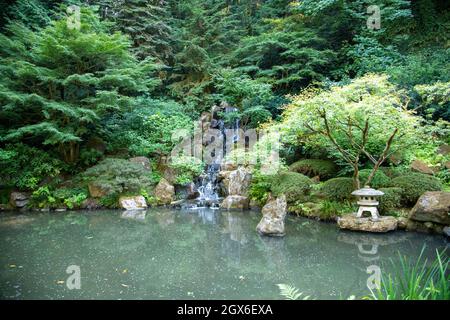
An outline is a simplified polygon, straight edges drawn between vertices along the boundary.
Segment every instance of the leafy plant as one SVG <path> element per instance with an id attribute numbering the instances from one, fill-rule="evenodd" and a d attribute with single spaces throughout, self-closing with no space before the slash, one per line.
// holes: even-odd
<path id="1" fill-rule="evenodd" d="M 374 175 L 370 185 L 371 187 L 376 189 L 384 187 L 389 186 L 391 180 L 383 171 L 379 170 L 380 171 L 376 171 L 375 175 Z M 372 171 L 372 169 L 364 169 L 359 171 L 359 178 L 361 182 L 361 184 L 365 183 L 365 182 Z"/>
<path id="2" fill-rule="evenodd" d="M 271 188 L 271 181 L 273 177 L 261 174 L 260 170 L 255 170 L 252 175 L 251 183 L 249 189 L 249 195 L 250 199 L 256 202 L 260 207 L 264 206 L 267 201 Z"/>
<path id="3" fill-rule="evenodd" d="M 183 156 L 175 156 L 171 158 L 169 164 L 170 167 L 176 170 L 177 174 L 176 183 L 182 185 L 192 182 L 194 178 L 200 175 L 203 171 L 205 166 L 203 162 L 195 157 Z"/>
<path id="4" fill-rule="evenodd" d="M 371 290 L 371 295 L 367 298 L 377 300 L 450 300 L 450 276 L 448 272 L 449 258 L 445 251 L 440 252 L 436 249 L 436 257 L 430 264 L 427 259 L 423 259 L 424 247 L 418 259 L 414 261 L 405 256 L 399 254 L 400 268 L 391 260 L 392 266 L 397 269 L 394 274 L 382 275 L 381 280 L 381 287 L 377 290 Z"/>
<path id="5" fill-rule="evenodd" d="M 304 294 L 294 287 L 286 284 L 277 284 L 278 287 L 280 291 L 280 295 L 284 297 L 287 300 L 307 300 L 311 297 L 309 296 L 303 296 Z"/>

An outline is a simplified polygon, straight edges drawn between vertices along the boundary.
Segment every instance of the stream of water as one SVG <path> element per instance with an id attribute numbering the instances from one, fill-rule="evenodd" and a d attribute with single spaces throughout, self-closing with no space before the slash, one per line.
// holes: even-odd
<path id="1" fill-rule="evenodd" d="M 111 210 L 88 212 L 31 213 L 27 214 L 1 213 L 0 218 L 0 298 L 5 299 L 252 299 L 281 299 L 276 283 L 293 285 L 306 294 L 318 299 L 344 299 L 352 295 L 360 297 L 368 294 L 367 281 L 369 268 L 378 267 L 385 273 L 393 271 L 389 260 L 398 261 L 398 252 L 415 260 L 425 244 L 425 256 L 432 257 L 437 249 L 441 250 L 449 245 L 443 237 L 400 231 L 383 235 L 340 231 L 335 224 L 325 223 L 289 216 L 286 222 L 287 236 L 283 238 L 269 238 L 260 236 L 254 231 L 261 214 L 254 212 L 230 212 L 205 208 L 197 210 L 176 210 L 155 208 L 146 211 L 126 212 Z M 69 290 L 65 283 L 69 275 L 65 270 L 72 265 L 79 266 L 81 288 Z"/>

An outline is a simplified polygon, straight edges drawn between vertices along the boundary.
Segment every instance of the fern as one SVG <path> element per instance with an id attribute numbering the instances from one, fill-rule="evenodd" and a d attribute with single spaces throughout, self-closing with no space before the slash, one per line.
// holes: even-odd
<path id="1" fill-rule="evenodd" d="M 287 300 L 307 300 L 311 297 L 309 296 L 303 296 L 303 293 L 299 291 L 300 290 L 292 286 L 285 284 L 277 284 L 280 290 L 280 295 L 284 297 Z"/>

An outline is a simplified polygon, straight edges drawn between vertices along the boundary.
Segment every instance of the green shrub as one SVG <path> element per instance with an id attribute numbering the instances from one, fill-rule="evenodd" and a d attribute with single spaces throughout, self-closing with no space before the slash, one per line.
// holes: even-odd
<path id="1" fill-rule="evenodd" d="M 53 208 L 66 207 L 70 209 L 78 208 L 84 200 L 88 197 L 88 191 L 84 188 L 60 188 L 53 191 L 49 185 L 45 185 L 40 187 L 32 193 L 30 204 L 31 207 L 45 208 Z"/>
<path id="2" fill-rule="evenodd" d="M 330 200 L 339 201 L 349 200 L 354 197 L 350 194 L 355 190 L 353 180 L 352 178 L 344 177 L 340 177 L 338 178 L 334 178 L 324 182 L 321 190 L 324 195 Z"/>
<path id="3" fill-rule="evenodd" d="M 108 194 L 120 194 L 126 192 L 138 192 L 143 188 L 150 187 L 152 183 L 148 173 L 141 164 L 131 162 L 123 159 L 107 158 L 95 166 L 88 169 L 82 174 L 84 180 L 88 182 L 95 182 L 95 184 L 108 192 Z"/>
<path id="4" fill-rule="evenodd" d="M 53 155 L 37 148 L 31 147 L 25 144 L 17 143 L 17 144 L 8 144 L 5 149 L 0 149 L 0 167 L 2 168 L 0 174 L 0 180 L 2 184 L 14 186 L 22 190 L 35 190 L 44 179 L 57 176 L 63 169 L 65 165 Z"/>
<path id="5" fill-rule="evenodd" d="M 284 172 L 275 176 L 271 184 L 271 190 L 276 197 L 282 194 L 286 194 L 286 200 L 290 203 L 303 198 L 309 194 L 311 188 L 312 182 L 308 177 L 299 173 L 293 172 Z"/>
<path id="6" fill-rule="evenodd" d="M 370 184 L 371 187 L 376 189 L 389 186 L 391 180 L 385 173 L 380 170 L 377 170 Z M 363 186 L 367 180 L 372 170 L 373 169 L 364 169 L 359 171 L 359 179 L 361 183 L 361 186 Z"/>
<path id="7" fill-rule="evenodd" d="M 120 196 L 116 193 L 112 193 L 114 194 L 109 194 L 100 198 L 99 201 L 99 202 L 103 207 L 110 208 L 118 208 L 119 206 L 119 198 Z"/>
<path id="8" fill-rule="evenodd" d="M 432 176 L 419 173 L 410 173 L 410 174 L 394 178 L 391 182 L 391 187 L 397 187 L 402 189 L 402 201 L 407 205 L 414 205 L 422 194 L 428 191 L 439 191 L 443 188 L 438 178 Z"/>
<path id="9" fill-rule="evenodd" d="M 80 206 L 83 201 L 88 198 L 88 191 L 84 188 L 61 188 L 55 190 L 52 194 L 56 201 L 56 206 L 61 206 L 63 205 L 70 209 L 76 208 Z"/>
<path id="10" fill-rule="evenodd" d="M 337 167 L 333 162 L 329 160 L 313 159 L 304 159 L 294 163 L 290 166 L 290 170 L 296 172 L 301 173 L 310 177 L 319 176 L 322 180 L 333 178 L 337 173 Z"/>
<path id="11" fill-rule="evenodd" d="M 356 211 L 355 205 L 347 201 L 343 202 L 338 202 L 325 200 L 320 203 L 320 211 L 323 218 L 327 217 L 328 219 L 334 218 L 341 215 L 351 213 Z"/>
<path id="12" fill-rule="evenodd" d="M 383 192 L 385 194 L 384 195 L 380 197 L 379 204 L 379 209 L 381 214 L 387 214 L 392 213 L 395 209 L 400 207 L 401 205 L 402 193 L 402 188 L 390 187 L 388 188 L 382 188 L 378 189 Z"/>
<path id="13" fill-rule="evenodd" d="M 264 175 L 259 172 L 260 171 L 255 171 L 252 176 L 251 183 L 249 189 L 249 196 L 251 200 L 255 201 L 258 205 L 262 207 L 267 202 L 268 196 L 271 190 L 271 182 L 273 178 L 272 176 Z"/>
<path id="14" fill-rule="evenodd" d="M 186 156 L 177 156 L 171 158 L 169 165 L 171 168 L 175 169 L 177 176 L 175 182 L 177 184 L 183 185 L 192 182 L 194 178 L 198 176 L 203 173 L 205 167 L 204 163 L 200 160 L 194 157 Z"/>

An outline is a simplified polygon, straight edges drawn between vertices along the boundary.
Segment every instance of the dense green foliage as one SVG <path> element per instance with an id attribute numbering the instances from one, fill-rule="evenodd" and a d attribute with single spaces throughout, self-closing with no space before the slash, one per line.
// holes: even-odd
<path id="1" fill-rule="evenodd" d="M 381 171 L 377 171 L 374 176 L 369 186 L 376 189 L 389 186 L 391 180 L 385 173 Z M 359 177 L 362 184 L 366 181 L 368 177 L 372 170 L 373 169 L 364 169 L 359 171 Z"/>
<path id="2" fill-rule="evenodd" d="M 343 177 L 334 178 L 324 182 L 322 186 L 321 191 L 325 196 L 331 200 L 337 201 L 341 201 L 348 200 L 352 198 L 351 194 L 355 189 L 354 183 L 351 178 Z"/>
<path id="3" fill-rule="evenodd" d="M 442 0 L 336 1 L 247 0 L 235 1 L 203 0 L 169 1 L 57 0 L 6 1 L 0 17 L 0 169 L 1 188 L 46 192 L 42 187 L 49 186 L 50 196 L 67 181 L 109 157 L 125 159 L 134 156 L 146 156 L 151 160 L 153 182 L 157 181 L 167 166 L 165 162 L 177 141 L 172 135 L 174 130 L 183 129 L 188 134 L 201 113 L 225 101 L 237 111 L 220 114 L 226 124 L 239 122 L 242 129 L 263 127 L 281 133 L 281 154 L 293 171 L 323 180 L 353 174 L 353 181 L 378 188 L 388 186 L 389 179 L 407 173 L 410 162 L 417 158 L 430 166 L 448 190 L 450 175 L 447 165 L 450 155 L 436 153 L 441 144 L 450 143 L 449 114 L 450 57 L 446 36 L 450 29 L 448 3 Z M 263 205 L 270 191 L 276 194 L 301 186 L 292 200 L 305 191 L 305 177 L 291 183 L 283 172 L 279 177 L 256 176 L 249 193 L 252 199 Z M 188 183 L 200 174 L 201 163 L 188 162 L 173 164 L 178 184 Z M 371 5 L 380 6 L 381 28 L 372 30 L 367 24 L 370 15 L 366 9 Z M 342 187 L 328 185 L 331 200 L 345 199 L 344 193 L 351 189 L 346 179 Z M 419 192 L 432 188 L 433 182 L 416 188 L 417 194 L 406 200 L 411 205 Z M 80 6 L 80 24 L 73 23 L 77 11 L 71 5 Z M 383 176 L 387 164 L 394 175 Z M 323 135 L 327 118 L 329 135 Z M 388 141 L 390 150 L 383 152 Z"/>
<path id="4" fill-rule="evenodd" d="M 319 176 L 323 180 L 329 179 L 337 174 L 337 167 L 334 162 L 329 160 L 313 159 L 302 159 L 290 165 L 290 170 L 296 172 L 304 174 L 311 177 Z"/>
<path id="5" fill-rule="evenodd" d="M 383 192 L 385 194 L 379 198 L 379 210 L 381 214 L 388 214 L 393 212 L 393 211 L 401 206 L 401 204 L 403 189 L 394 187 L 391 187 L 387 188 L 380 188 L 379 190 Z"/>
<path id="6" fill-rule="evenodd" d="M 286 199 L 289 203 L 303 198 L 309 194 L 311 188 L 312 182 L 309 178 L 301 174 L 294 172 L 283 172 L 276 175 L 273 179 L 271 183 L 271 190 L 276 197 L 282 194 L 286 195 Z"/>
<path id="7" fill-rule="evenodd" d="M 102 190 L 107 195 L 118 194 L 130 192 L 138 192 L 142 189 L 149 188 L 152 184 L 149 174 L 141 164 L 135 163 L 123 159 L 107 158 L 94 166 L 86 170 L 82 175 L 83 180 Z"/>
<path id="8" fill-rule="evenodd" d="M 424 192 L 429 191 L 438 191 L 442 189 L 442 185 L 440 181 L 436 178 L 432 176 L 427 175 L 418 173 L 412 173 L 395 178 L 390 182 L 393 187 L 402 188 L 402 199 L 406 205 L 414 205 L 418 199 Z"/>

